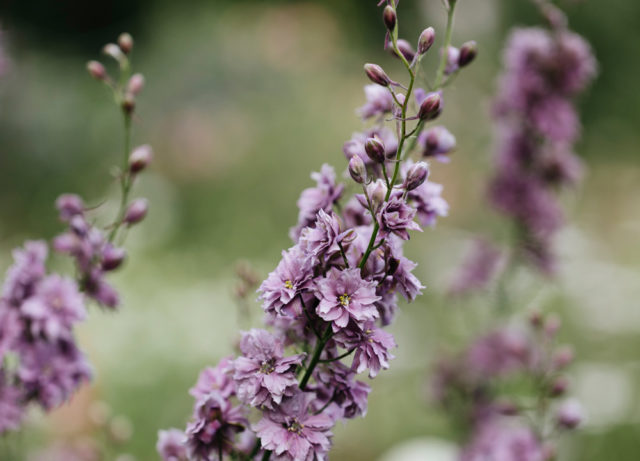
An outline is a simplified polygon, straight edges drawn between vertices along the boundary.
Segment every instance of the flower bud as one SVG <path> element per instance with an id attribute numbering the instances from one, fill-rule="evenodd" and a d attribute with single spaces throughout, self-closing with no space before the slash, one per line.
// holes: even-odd
<path id="1" fill-rule="evenodd" d="M 106 71 L 104 67 L 100 62 L 91 60 L 87 64 L 87 69 L 90 75 L 97 80 L 102 81 L 106 79 L 107 75 Z"/>
<path id="2" fill-rule="evenodd" d="M 547 335 L 551 337 L 555 336 L 561 325 L 561 319 L 555 315 L 550 315 L 546 320 L 544 324 L 544 330 Z"/>
<path id="3" fill-rule="evenodd" d="M 127 87 L 127 92 L 135 96 L 141 92 L 144 86 L 145 80 L 143 75 L 139 73 L 135 73 L 129 80 Z"/>
<path id="4" fill-rule="evenodd" d="M 135 100 L 134 95 L 130 93 L 126 93 L 122 101 L 122 107 L 123 111 L 127 114 L 132 114 L 135 108 Z"/>
<path id="5" fill-rule="evenodd" d="M 122 65 L 126 61 L 126 57 L 118 45 L 110 43 L 110 44 L 105 45 L 103 49 L 103 53 L 111 57 L 117 61 Z"/>
<path id="6" fill-rule="evenodd" d="M 394 8 L 388 5 L 384 8 L 383 15 L 383 20 L 385 25 L 390 32 L 394 31 L 397 21 L 397 16 Z"/>
<path id="7" fill-rule="evenodd" d="M 443 156 L 451 152 L 455 147 L 456 143 L 456 139 L 444 126 L 435 126 L 426 131 L 423 136 L 418 140 L 423 140 L 424 144 L 424 148 L 423 155 L 427 157 L 434 156 L 438 157 Z"/>
<path id="8" fill-rule="evenodd" d="M 458 62 L 460 53 L 460 51 L 457 47 L 449 46 L 445 52 L 446 54 L 446 60 L 445 75 L 450 75 L 454 73 L 459 70 L 459 66 Z"/>
<path id="9" fill-rule="evenodd" d="M 148 209 L 148 205 L 147 200 L 143 199 L 136 199 L 131 203 L 127 209 L 124 217 L 123 222 L 129 225 L 135 224 L 143 220 L 147 213 Z"/>
<path id="10" fill-rule="evenodd" d="M 63 194 L 58 197 L 55 203 L 56 208 L 58 209 L 61 220 L 66 221 L 70 220 L 74 216 L 83 214 L 85 206 L 83 202 L 82 198 L 77 195 L 73 194 Z"/>
<path id="11" fill-rule="evenodd" d="M 412 62 L 415 56 L 415 52 L 409 42 L 403 39 L 398 39 L 396 43 L 397 43 L 397 48 L 407 61 Z M 395 52 L 394 50 L 394 54 L 396 54 Z"/>
<path id="12" fill-rule="evenodd" d="M 529 318 L 529 322 L 531 326 L 537 329 L 539 329 L 542 325 L 543 321 L 541 313 L 537 311 L 535 311 L 530 314 Z"/>
<path id="13" fill-rule="evenodd" d="M 120 48 L 125 54 L 129 54 L 132 50 L 133 46 L 133 40 L 132 36 L 128 33 L 121 33 L 117 41 Z"/>
<path id="14" fill-rule="evenodd" d="M 359 155 L 355 155 L 350 159 L 348 167 L 349 172 L 354 181 L 359 184 L 363 184 L 366 180 L 366 169 L 365 165 L 363 161 Z"/>
<path id="15" fill-rule="evenodd" d="M 569 346 L 561 346 L 554 352 L 553 357 L 553 365 L 555 369 L 560 370 L 565 368 L 572 362 L 574 358 L 574 354 L 573 349 Z"/>
<path id="16" fill-rule="evenodd" d="M 442 103 L 440 93 L 438 92 L 432 92 L 427 94 L 425 98 L 422 102 L 419 109 L 418 116 L 421 120 L 425 121 L 432 120 L 438 117 L 441 111 L 441 107 Z"/>
<path id="17" fill-rule="evenodd" d="M 374 212 L 377 211 L 384 201 L 387 191 L 386 186 L 382 180 L 378 179 L 373 183 L 368 186 L 368 191 L 369 197 L 371 201 Z"/>
<path id="18" fill-rule="evenodd" d="M 477 55 L 478 50 L 477 49 L 477 42 L 473 41 L 466 42 L 460 47 L 458 59 L 458 66 L 463 67 L 469 64 L 474 60 Z"/>
<path id="19" fill-rule="evenodd" d="M 151 146 L 145 144 L 138 147 L 133 150 L 129 157 L 129 169 L 131 173 L 137 173 L 143 170 L 148 166 L 152 159 L 153 155 Z"/>
<path id="20" fill-rule="evenodd" d="M 558 397 L 564 395 L 569 387 L 569 383 L 567 379 L 563 377 L 559 377 L 552 382 L 549 392 L 552 397 Z"/>
<path id="21" fill-rule="evenodd" d="M 566 429 L 574 429 L 584 420 L 583 409 L 579 402 L 575 400 L 568 400 L 561 405 L 556 414 L 556 421 L 559 426 Z"/>
<path id="22" fill-rule="evenodd" d="M 418 53 L 422 55 L 426 53 L 430 48 L 433 44 L 435 39 L 435 31 L 433 27 L 429 27 L 423 31 L 420 35 L 418 42 Z"/>
<path id="23" fill-rule="evenodd" d="M 380 66 L 375 64 L 368 63 L 364 65 L 365 72 L 371 81 L 382 86 L 389 86 L 391 80 Z"/>
<path id="24" fill-rule="evenodd" d="M 125 250 L 121 248 L 117 248 L 109 245 L 103 250 L 102 257 L 102 269 L 105 271 L 109 271 L 114 270 L 120 267 L 126 256 Z"/>
<path id="25" fill-rule="evenodd" d="M 424 162 L 418 162 L 411 166 L 407 173 L 405 181 L 404 186 L 407 191 L 413 190 L 422 185 L 427 178 L 429 173 L 428 165 Z"/>
<path id="26" fill-rule="evenodd" d="M 383 143 L 379 139 L 373 138 L 368 138 L 365 143 L 365 150 L 368 156 L 373 162 L 378 163 L 385 163 L 385 148 Z"/>
<path id="27" fill-rule="evenodd" d="M 69 223 L 69 227 L 72 232 L 76 235 L 82 237 L 86 236 L 89 231 L 89 226 L 84 217 L 80 215 L 75 215 L 70 219 Z"/>

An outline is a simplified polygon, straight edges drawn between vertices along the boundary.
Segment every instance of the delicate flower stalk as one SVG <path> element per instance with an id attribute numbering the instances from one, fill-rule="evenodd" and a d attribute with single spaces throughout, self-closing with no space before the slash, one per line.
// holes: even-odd
<path id="1" fill-rule="evenodd" d="M 428 164 L 408 158 L 412 153 L 421 158 L 425 148 L 415 149 L 420 131 L 442 112 L 442 81 L 430 93 L 415 87 L 418 58 L 410 44 L 400 39 L 396 0 L 388 0 L 384 9 L 385 43 L 401 61 L 409 77 L 406 86 L 391 79 L 379 65 L 367 64 L 364 71 L 373 84 L 365 86 L 366 104 L 358 111 L 364 120 L 373 120 L 375 124 L 345 143 L 344 152 L 348 162 L 348 175 L 362 192 L 345 200 L 346 187 L 338 182 L 335 170 L 326 164 L 311 177 L 317 184 L 303 191 L 297 203 L 299 210 L 298 222 L 289 233 L 295 245 L 282 252 L 282 259 L 258 289 L 269 331 L 254 329 L 242 333 L 239 357 L 225 359 L 202 374 L 192 392 L 196 400 L 193 414 L 182 439 L 189 460 L 219 459 L 309 461 L 326 459 L 331 446 L 332 428 L 340 420 L 365 415 L 370 386 L 356 377 L 365 371 L 371 379 L 390 366 L 396 341 L 384 328 L 393 321 L 398 308 L 398 294 L 412 302 L 425 288 L 412 272 L 418 265 L 403 255 L 403 243 L 422 226 L 433 226 L 438 218 L 446 215 L 448 207 L 441 195 L 441 186 L 428 181 Z M 163 432 L 157 448 L 166 461 L 181 450 L 174 445 L 181 438 L 174 432 Z M 421 34 L 418 49 L 424 55 L 434 42 L 434 32 L 431 27 Z M 442 140 L 439 155 L 453 149 L 448 138 Z M 396 130 L 383 125 L 389 115 Z"/>
<path id="2" fill-rule="evenodd" d="M 123 222 L 122 218 L 112 228 L 101 229 L 94 225 L 89 215 L 97 212 L 99 208 L 90 209 L 78 195 L 64 193 L 56 201 L 60 219 L 68 229 L 54 239 L 51 246 L 55 251 L 70 256 L 76 265 L 76 279 L 47 271 L 46 265 L 49 247 L 45 241 L 26 241 L 23 248 L 14 249 L 14 264 L 8 269 L 0 296 L 0 434 L 20 428 L 23 416 L 29 407 L 38 406 L 49 412 L 69 399 L 80 386 L 91 378 L 91 368 L 75 339 L 75 326 L 87 317 L 86 302 L 93 300 L 103 307 L 114 308 L 120 303 L 118 293 L 106 280 L 107 274 L 121 267 L 126 257 L 125 249 L 114 244 L 117 229 Z M 131 112 L 124 109 L 125 129 L 125 152 L 121 175 L 122 200 L 125 202 L 135 174 L 139 174 L 151 161 L 150 147 L 146 146 L 130 154 L 130 132 Z M 126 75 L 130 66 L 129 57 L 133 43 L 130 36 L 123 34 L 119 41 L 120 45 L 111 44 L 106 46 L 104 52 L 119 62 L 122 74 Z M 87 66 L 89 74 L 112 88 L 118 104 L 122 107 L 122 90 L 126 77 L 121 78 L 121 85 L 116 85 L 100 62 L 92 61 Z M 140 221 L 146 212 L 146 201 L 131 207 L 126 215 L 128 225 Z M 140 76 L 133 86 L 136 93 L 141 89 Z"/>

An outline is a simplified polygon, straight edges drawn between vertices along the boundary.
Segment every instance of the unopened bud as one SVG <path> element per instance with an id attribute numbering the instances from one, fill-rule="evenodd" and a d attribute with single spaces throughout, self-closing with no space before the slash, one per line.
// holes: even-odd
<path id="1" fill-rule="evenodd" d="M 397 43 L 397 48 L 407 61 L 412 62 L 415 56 L 415 52 L 409 42 L 403 39 L 398 39 L 396 43 Z"/>
<path id="2" fill-rule="evenodd" d="M 382 180 L 378 179 L 368 187 L 368 193 L 373 206 L 374 212 L 377 211 L 384 201 L 387 191 L 386 186 Z"/>
<path id="3" fill-rule="evenodd" d="M 148 166 L 152 159 L 153 155 L 151 146 L 145 144 L 138 147 L 133 150 L 129 157 L 129 169 L 131 173 L 137 173 L 143 170 Z"/>
<path id="4" fill-rule="evenodd" d="M 568 400 L 561 405 L 556 415 L 557 424 L 561 427 L 567 429 L 575 429 L 583 421 L 584 417 L 582 406 L 580 404 L 577 400 Z"/>
<path id="5" fill-rule="evenodd" d="M 87 69 L 90 75 L 97 80 L 101 80 L 102 81 L 106 79 L 107 75 L 105 68 L 100 62 L 96 61 L 89 61 L 87 64 Z"/>
<path id="6" fill-rule="evenodd" d="M 135 224 L 143 220 L 147 213 L 148 209 L 148 205 L 147 200 L 143 199 L 135 199 L 129 206 L 126 211 L 123 222 L 129 225 Z"/>
<path id="7" fill-rule="evenodd" d="M 60 219 L 63 221 L 68 221 L 74 216 L 83 214 L 85 206 L 82 198 L 77 195 L 73 194 L 64 194 L 59 196 L 55 203 L 55 205 L 59 212 Z"/>
<path id="8" fill-rule="evenodd" d="M 557 349 L 553 355 L 553 364 L 555 369 L 560 370 L 565 368 L 573 361 L 574 357 L 574 353 L 572 347 L 567 345 L 568 346 L 562 346 Z"/>
<path id="9" fill-rule="evenodd" d="M 531 326 L 537 329 L 539 329 L 542 325 L 543 321 L 541 313 L 537 311 L 535 311 L 530 314 L 529 318 L 529 322 Z"/>
<path id="10" fill-rule="evenodd" d="M 424 142 L 424 149 L 423 156 L 443 156 L 451 152 L 456 146 L 456 137 L 443 126 L 435 126 L 426 131 L 423 138 Z"/>
<path id="11" fill-rule="evenodd" d="M 469 64 L 474 60 L 477 55 L 478 50 L 477 47 L 477 42 L 473 41 L 466 42 L 460 47 L 458 59 L 458 66 L 463 67 Z"/>
<path id="12" fill-rule="evenodd" d="M 110 43 L 104 46 L 103 51 L 106 55 L 110 56 L 117 61 L 122 65 L 126 61 L 126 57 L 118 45 Z"/>
<path id="13" fill-rule="evenodd" d="M 125 54 L 129 54 L 132 50 L 133 46 L 133 40 L 132 36 L 128 33 L 121 33 L 117 41 L 120 48 Z"/>
<path id="14" fill-rule="evenodd" d="M 563 377 L 558 377 L 560 378 L 555 379 L 551 385 L 549 392 L 552 397 L 558 397 L 564 395 L 569 387 L 569 383 L 567 379 Z"/>
<path id="15" fill-rule="evenodd" d="M 397 16 L 394 8 L 388 5 L 384 8 L 383 15 L 383 20 L 385 25 L 390 32 L 394 31 L 397 21 Z"/>
<path id="16" fill-rule="evenodd" d="M 130 93 L 126 93 L 122 101 L 122 107 L 123 111 L 127 114 L 132 114 L 135 108 L 135 99 L 134 95 Z"/>
<path id="17" fill-rule="evenodd" d="M 348 166 L 349 172 L 351 176 L 356 183 L 363 184 L 366 180 L 366 168 L 364 163 L 362 159 L 358 155 L 354 155 L 350 160 Z"/>
<path id="18" fill-rule="evenodd" d="M 427 178 L 429 173 L 428 165 L 424 162 L 418 162 L 410 167 L 407 173 L 404 186 L 407 191 L 413 190 L 422 185 Z"/>
<path id="19" fill-rule="evenodd" d="M 385 148 L 383 143 L 379 139 L 373 138 L 368 138 L 365 143 L 365 151 L 371 160 L 376 163 L 385 163 Z"/>
<path id="20" fill-rule="evenodd" d="M 418 116 L 421 120 L 425 121 L 432 120 L 438 117 L 441 111 L 441 97 L 439 92 L 432 92 L 427 94 L 425 98 L 421 104 L 419 109 Z"/>
<path id="21" fill-rule="evenodd" d="M 375 64 L 367 63 L 364 67 L 365 72 L 371 81 L 382 86 L 389 86 L 391 80 L 380 66 Z"/>
<path id="22" fill-rule="evenodd" d="M 551 337 L 555 335 L 561 326 L 561 322 L 560 318 L 555 315 L 550 315 L 546 320 L 544 324 L 544 330 L 547 335 Z"/>
<path id="23" fill-rule="evenodd" d="M 422 55 L 426 53 L 430 49 L 434 42 L 435 38 L 435 31 L 433 27 L 429 27 L 423 31 L 420 36 L 418 42 L 418 53 Z"/>
<path id="24" fill-rule="evenodd" d="M 120 267 L 126 256 L 125 249 L 114 247 L 110 245 L 103 250 L 102 255 L 102 269 L 105 271 L 109 271 L 114 270 Z"/>
<path id="25" fill-rule="evenodd" d="M 143 75 L 139 73 L 135 73 L 129 80 L 127 87 L 127 92 L 135 96 L 141 92 L 144 86 L 145 80 Z"/>

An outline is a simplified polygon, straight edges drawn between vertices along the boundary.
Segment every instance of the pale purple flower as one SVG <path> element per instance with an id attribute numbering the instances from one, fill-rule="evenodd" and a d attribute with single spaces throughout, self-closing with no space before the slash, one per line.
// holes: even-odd
<path id="1" fill-rule="evenodd" d="M 356 373 L 350 368 L 339 362 L 336 362 L 324 367 L 318 368 L 314 376 L 319 387 L 315 390 L 319 400 L 317 405 L 323 407 L 329 402 L 333 402 L 339 406 L 341 410 L 341 416 L 348 419 L 360 416 L 366 416 L 368 400 L 368 396 L 372 388 L 366 383 L 355 379 Z"/>
<path id="2" fill-rule="evenodd" d="M 407 195 L 407 202 L 416 209 L 416 216 L 420 224 L 424 226 L 432 227 L 436 224 L 437 218 L 447 216 L 449 207 L 448 203 L 441 196 L 443 188 L 442 185 L 426 180 L 418 187 L 410 191 Z M 401 174 L 404 181 L 408 171 L 415 163 L 409 159 L 401 165 Z"/>
<path id="3" fill-rule="evenodd" d="M 356 268 L 341 270 L 332 267 L 328 272 L 326 278 L 319 279 L 316 283 L 317 292 L 320 302 L 316 309 L 317 314 L 324 320 L 332 324 L 333 331 L 338 331 L 348 325 L 351 319 L 358 325 L 363 325 L 366 321 L 377 319 L 378 313 L 374 303 L 380 299 L 375 293 L 375 282 L 363 280 L 360 275 L 360 270 Z"/>
<path id="4" fill-rule="evenodd" d="M 375 127 L 361 133 L 354 133 L 351 139 L 344 144 L 343 149 L 345 155 L 348 161 L 355 155 L 359 156 L 366 165 L 373 165 L 372 161 L 367 154 L 365 150 L 365 144 L 368 139 L 372 138 L 376 138 L 380 140 L 384 146 L 385 150 L 385 157 L 390 158 L 395 157 L 398 147 L 398 143 L 395 133 L 389 128 L 384 126 L 382 127 Z"/>
<path id="5" fill-rule="evenodd" d="M 267 331 L 259 329 L 253 329 L 243 334 L 240 344 L 242 355 L 233 362 L 234 371 L 233 378 L 236 382 L 238 399 L 244 404 L 259 408 L 264 407 L 272 409 L 281 402 L 284 397 L 293 395 L 294 391 L 298 386 L 295 370 L 302 362 L 303 354 L 286 357 L 284 355 L 284 346 L 282 342 Z"/>
<path id="6" fill-rule="evenodd" d="M 335 170 L 330 165 L 323 164 L 320 172 L 315 172 L 311 174 L 311 178 L 317 183 L 315 187 L 305 189 L 302 193 L 297 203 L 299 210 L 298 225 L 289 232 L 291 237 L 295 242 L 299 237 L 300 231 L 304 228 L 314 223 L 319 210 L 323 210 L 327 212 L 331 211 L 333 205 L 341 197 L 344 187 L 342 184 L 336 184 L 336 177 Z"/>
<path id="7" fill-rule="evenodd" d="M 522 426 L 514 425 L 499 421 L 491 420 L 478 426 L 471 441 L 461 455 L 460 461 L 545 461 L 545 451 L 542 443 L 530 428 Z"/>
<path id="8" fill-rule="evenodd" d="M 449 157 L 446 155 L 450 153 L 456 148 L 456 138 L 443 126 L 434 126 L 420 133 L 418 140 L 418 145 L 421 146 L 423 156 L 428 157 L 433 157 L 437 160 L 444 163 L 449 162 Z"/>
<path id="9" fill-rule="evenodd" d="M 83 214 L 85 207 L 84 203 L 81 197 L 75 194 L 63 194 L 58 197 L 55 204 L 59 212 L 60 219 L 64 222 L 69 222 L 74 216 Z"/>
<path id="10" fill-rule="evenodd" d="M 27 298 L 33 294 L 37 284 L 44 276 L 46 271 L 45 266 L 48 251 L 45 242 L 41 241 L 26 241 L 23 248 L 18 248 L 13 251 L 14 264 L 8 269 L 2 291 L 2 297 L 10 306 L 17 307 Z"/>
<path id="11" fill-rule="evenodd" d="M 532 363 L 535 358 L 535 353 L 527 337 L 524 333 L 512 328 L 503 328 L 492 332 L 476 340 L 468 351 L 466 360 L 469 370 L 481 379 L 486 379 L 518 370 L 526 370 Z"/>
<path id="12" fill-rule="evenodd" d="M 460 51 L 457 47 L 449 46 L 446 51 L 447 56 L 446 60 L 445 75 L 449 75 L 459 70 L 459 61 Z"/>
<path id="13" fill-rule="evenodd" d="M 183 431 L 176 429 L 170 429 L 166 430 L 160 430 L 158 433 L 158 439 L 156 449 L 158 453 L 164 461 L 187 461 L 187 455 L 185 443 L 186 443 L 186 436 Z"/>
<path id="14" fill-rule="evenodd" d="M 561 403 L 556 412 L 556 416 L 555 416 L 557 424 L 562 428 L 572 430 L 579 426 L 584 420 L 584 411 L 580 402 L 575 399 L 570 399 Z"/>
<path id="15" fill-rule="evenodd" d="M 413 230 L 422 231 L 419 225 L 413 220 L 416 214 L 416 209 L 410 206 L 401 197 L 393 196 L 388 201 L 384 203 L 378 212 L 376 217 L 380 227 L 379 235 L 383 238 L 392 233 L 398 236 L 404 240 L 408 240 L 410 237 L 408 231 Z"/>
<path id="16" fill-rule="evenodd" d="M 305 253 L 317 258 L 326 256 L 330 257 L 334 254 L 340 251 L 339 244 L 348 237 L 350 231 L 341 232 L 341 227 L 339 219 L 333 212 L 327 213 L 323 210 L 320 210 L 317 215 L 317 219 L 313 227 L 307 227 L 302 230 L 299 242 L 300 247 Z"/>
<path id="17" fill-rule="evenodd" d="M 474 241 L 472 246 L 455 276 L 449 288 L 450 293 L 458 295 L 462 295 L 485 289 L 492 281 L 500 270 L 503 260 L 501 251 L 495 246 L 485 239 L 478 238 Z"/>
<path id="18" fill-rule="evenodd" d="M 388 369 L 390 360 L 394 358 L 390 351 L 397 346 L 396 345 L 393 335 L 375 326 L 372 321 L 364 326 L 363 330 L 346 329 L 339 333 L 335 338 L 336 342 L 346 349 L 350 349 L 355 348 L 354 356 L 352 364 L 352 369 L 359 373 L 369 369 L 369 378 L 375 378 L 381 369 Z"/>
<path id="19" fill-rule="evenodd" d="M 259 289 L 260 297 L 263 303 L 263 309 L 268 313 L 274 313 L 280 315 L 296 316 L 301 314 L 303 309 L 300 297 L 306 295 L 312 288 L 313 267 L 311 259 L 304 254 L 298 245 L 297 245 L 282 253 L 282 259 L 274 271 L 270 273 Z"/>
<path id="20" fill-rule="evenodd" d="M 365 85 L 364 90 L 367 101 L 367 103 L 358 110 L 359 115 L 365 120 L 377 116 L 383 116 L 393 110 L 395 102 L 389 90 L 385 87 L 375 84 Z"/>
<path id="21" fill-rule="evenodd" d="M 414 262 L 405 257 L 401 256 L 397 261 L 395 271 L 391 274 L 388 277 L 391 289 L 397 289 L 407 301 L 413 301 L 418 295 L 423 294 L 421 290 L 425 288 L 416 276 L 411 272 L 417 267 L 417 263 Z"/>
<path id="22" fill-rule="evenodd" d="M 0 370 L 0 435 L 10 430 L 18 430 L 23 415 L 22 394 L 20 390 L 6 382 L 6 376 L 1 367 Z"/>
<path id="23" fill-rule="evenodd" d="M 185 433 L 188 458 L 197 461 L 208 461 L 213 460 L 222 461 L 223 456 L 233 449 L 235 435 L 245 429 L 248 423 L 244 414 L 244 409 L 240 407 L 233 407 L 229 401 L 218 391 L 212 391 L 197 401 L 192 421 L 187 426 Z"/>
<path id="24" fill-rule="evenodd" d="M 260 438 L 263 449 L 272 451 L 277 461 L 325 461 L 330 448 L 332 435 L 330 431 L 335 421 L 325 413 L 313 414 L 309 413 L 309 403 L 314 398 L 313 394 L 307 394 L 300 392 L 293 397 L 286 399 L 276 411 L 265 412 L 262 418 L 252 428 Z"/>
<path id="25" fill-rule="evenodd" d="M 223 397 L 227 398 L 235 394 L 235 386 L 232 378 L 233 364 L 231 357 L 221 359 L 216 367 L 208 367 L 202 370 L 194 387 L 190 389 L 189 393 L 197 400 L 201 399 L 209 393 L 213 391 L 219 392 Z"/>
<path id="26" fill-rule="evenodd" d="M 42 336 L 50 340 L 63 339 L 70 339 L 73 324 L 86 319 L 86 313 L 83 297 L 74 281 L 55 274 L 46 277 L 39 283 L 33 296 L 24 301 L 20 308 L 21 313 L 29 320 L 31 333 L 36 337 Z"/>

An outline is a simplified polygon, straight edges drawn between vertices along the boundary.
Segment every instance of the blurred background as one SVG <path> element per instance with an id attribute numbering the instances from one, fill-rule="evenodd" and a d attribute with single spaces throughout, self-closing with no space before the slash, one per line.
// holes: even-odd
<path id="1" fill-rule="evenodd" d="M 11 264 L 10 250 L 27 238 L 52 237 L 62 230 L 52 203 L 61 192 L 79 193 L 95 204 L 107 194 L 118 196 L 109 170 L 121 159 L 122 121 L 105 88 L 86 75 L 85 62 L 98 57 L 102 45 L 126 30 L 135 38 L 134 66 L 148 81 L 139 101 L 133 142 L 152 144 L 156 155 L 152 173 L 145 174 L 134 193 L 151 199 L 150 217 L 129 235 L 130 261 L 114 280 L 125 300 L 117 315 L 93 309 L 90 321 L 79 329 L 80 340 L 96 370 L 96 380 L 50 418 L 34 413 L 19 442 L 26 453 L 53 443 L 87 436 L 108 437 L 95 423 L 111 412 L 111 433 L 123 441 L 111 453 L 127 453 L 138 460 L 154 460 L 157 429 L 184 426 L 193 402 L 187 392 L 200 370 L 232 352 L 238 329 L 260 321 L 260 305 L 251 303 L 252 320 L 239 319 L 233 297 L 235 262 L 248 260 L 263 278 L 277 263 L 281 249 L 291 246 L 286 232 L 297 219 L 296 201 L 301 190 L 312 185 L 308 175 L 326 161 L 341 171 L 346 166 L 341 144 L 363 126 L 354 112 L 364 101 L 362 63 L 379 62 L 393 77 L 404 78 L 400 64 L 382 50 L 384 30 L 374 1 L 315 0 L 297 1 L 157 1 L 1 0 L 0 15 L 0 269 Z M 600 76 L 580 102 L 584 131 L 578 150 L 589 170 L 579 190 L 564 196 L 569 221 L 556 242 L 562 258 L 559 278 L 550 283 L 527 273 L 517 274 L 518 307 L 558 311 L 565 323 L 561 339 L 575 344 L 578 358 L 572 372 L 574 389 L 590 416 L 584 429 L 562 444 L 563 459 L 636 461 L 640 436 L 640 166 L 640 92 L 635 90 L 640 61 L 640 3 L 629 0 L 591 1 L 565 4 L 573 28 L 591 41 L 600 65 Z M 454 322 L 491 302 L 490 296 L 462 306 L 444 297 L 450 280 L 474 234 L 504 235 L 504 224 L 483 202 L 493 143 L 489 114 L 503 42 L 510 26 L 540 23 L 539 16 L 526 0 L 458 1 L 454 45 L 475 38 L 481 54 L 448 91 L 443 121 L 458 138 L 459 147 L 449 165 L 434 165 L 431 180 L 442 183 L 452 212 L 434 228 L 414 237 L 405 251 L 420 264 L 416 273 L 427 287 L 424 297 L 404 308 L 392 330 L 399 344 L 392 368 L 373 381 L 368 416 L 337 427 L 332 460 L 446 460 L 453 440 L 450 426 L 429 400 L 427 372 L 439 350 L 456 346 Z M 439 0 L 402 0 L 400 7 L 401 35 L 413 42 L 427 24 L 443 32 L 444 13 Z M 435 72 L 434 61 L 426 61 L 428 72 Z"/>

